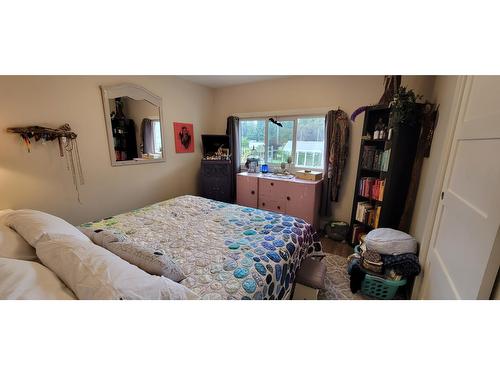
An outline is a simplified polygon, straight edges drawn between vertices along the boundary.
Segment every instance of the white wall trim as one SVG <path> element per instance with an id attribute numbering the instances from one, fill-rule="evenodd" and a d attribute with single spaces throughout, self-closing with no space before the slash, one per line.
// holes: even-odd
<path id="1" fill-rule="evenodd" d="M 326 116 L 327 112 L 335 108 L 311 108 L 307 109 L 287 110 L 278 110 L 258 112 L 250 112 L 245 113 L 243 112 L 239 113 L 235 113 L 232 115 L 243 119 L 252 118 L 257 118 L 279 116 L 277 117 L 290 116 Z"/>
<path id="2" fill-rule="evenodd" d="M 421 240 L 419 257 L 420 263 L 423 267 L 421 274 L 416 278 L 412 292 L 412 299 L 422 298 L 422 283 L 428 262 L 429 248 L 433 234 L 436 221 L 438 217 L 438 211 L 441 194 L 450 157 L 456 128 L 458 123 L 465 90 L 465 86 L 468 79 L 467 76 L 459 76 L 456 84 L 453 102 L 450 110 L 451 114 L 450 118 L 451 124 L 446 136 L 441 153 L 440 162 L 431 197 L 430 207 L 427 214 L 424 231 Z"/>

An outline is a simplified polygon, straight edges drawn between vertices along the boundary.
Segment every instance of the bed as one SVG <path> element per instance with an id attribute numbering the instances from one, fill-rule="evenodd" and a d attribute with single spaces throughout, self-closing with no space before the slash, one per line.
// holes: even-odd
<path id="1" fill-rule="evenodd" d="M 268 300 L 289 298 L 297 270 L 304 259 L 309 256 L 322 255 L 322 251 L 318 236 L 314 231 L 312 226 L 301 219 L 262 210 L 224 203 L 195 196 L 185 195 L 101 220 L 82 224 L 80 228 L 95 229 L 108 229 L 125 236 L 129 241 L 166 252 L 182 269 L 187 277 L 180 282 L 195 293 L 202 299 L 247 299 Z"/>

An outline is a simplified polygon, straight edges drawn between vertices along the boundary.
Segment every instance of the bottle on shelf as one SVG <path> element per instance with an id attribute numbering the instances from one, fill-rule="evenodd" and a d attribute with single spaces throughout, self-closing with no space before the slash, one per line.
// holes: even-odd
<path id="1" fill-rule="evenodd" d="M 374 138 L 374 139 L 381 140 L 385 139 L 386 137 L 386 133 L 384 124 L 381 117 L 378 121 L 375 125 Z"/>

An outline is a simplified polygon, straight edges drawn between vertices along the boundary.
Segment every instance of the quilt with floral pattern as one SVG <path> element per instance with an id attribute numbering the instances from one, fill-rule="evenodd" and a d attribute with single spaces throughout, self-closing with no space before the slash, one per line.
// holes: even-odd
<path id="1" fill-rule="evenodd" d="M 136 210 L 97 221 L 83 224 L 82 227 L 97 229 L 109 229 L 124 235 L 132 242 L 153 248 L 159 252 L 165 252 L 179 265 L 187 276 L 181 283 L 196 293 L 203 299 L 281 299 L 289 297 L 296 273 L 303 259 L 312 255 L 322 255 L 321 244 L 311 225 L 301 219 L 267 211 L 225 203 L 194 196 L 186 195 L 158 203 Z"/>

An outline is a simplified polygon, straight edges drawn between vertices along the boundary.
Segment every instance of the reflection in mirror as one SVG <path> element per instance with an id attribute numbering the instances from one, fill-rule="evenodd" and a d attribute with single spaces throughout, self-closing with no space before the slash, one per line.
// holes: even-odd
<path id="1" fill-rule="evenodd" d="M 116 161 L 133 160 L 139 158 L 161 158 L 162 150 L 160 121 L 159 116 L 159 108 L 144 100 L 135 100 L 128 97 L 118 97 L 120 98 L 110 99 L 109 102 Z"/>
<path id="2" fill-rule="evenodd" d="M 133 85 L 121 85 L 102 88 L 106 120 L 112 165 L 121 165 L 162 161 L 164 153 L 162 141 L 161 114 L 161 99 L 141 87 Z"/>

